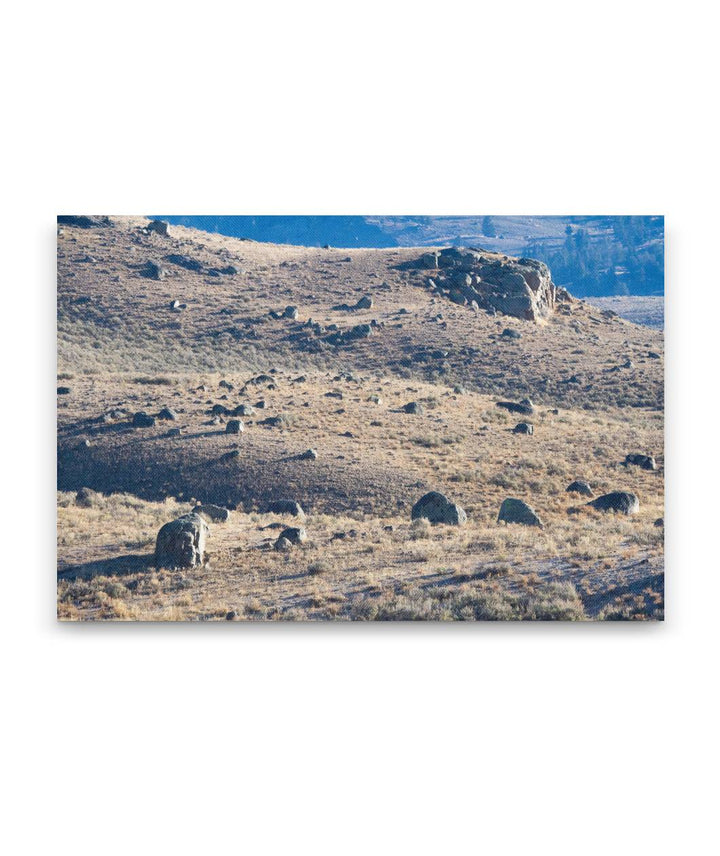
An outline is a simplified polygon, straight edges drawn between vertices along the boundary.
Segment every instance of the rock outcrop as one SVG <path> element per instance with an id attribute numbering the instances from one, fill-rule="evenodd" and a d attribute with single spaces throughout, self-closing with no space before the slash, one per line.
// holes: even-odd
<path id="1" fill-rule="evenodd" d="M 430 288 L 458 304 L 475 304 L 482 309 L 536 322 L 546 320 L 554 312 L 556 300 L 556 289 L 547 266 L 538 260 L 527 258 L 516 259 L 484 252 L 471 248 L 453 247 L 426 254 L 421 258 L 421 266 L 434 270 Z"/>
<path id="2" fill-rule="evenodd" d="M 206 522 L 199 514 L 189 513 L 166 524 L 159 530 L 156 543 L 155 562 L 157 568 L 180 569 L 195 568 L 203 564 L 207 536 L 209 528 Z"/>

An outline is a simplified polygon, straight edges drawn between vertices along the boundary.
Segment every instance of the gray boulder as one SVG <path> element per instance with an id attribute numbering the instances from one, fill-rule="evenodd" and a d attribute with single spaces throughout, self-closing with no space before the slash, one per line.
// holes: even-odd
<path id="1" fill-rule="evenodd" d="M 298 308 L 294 306 L 286 306 L 283 312 L 282 317 L 287 318 L 293 320 L 297 319 L 299 314 Z"/>
<path id="2" fill-rule="evenodd" d="M 275 500 L 269 503 L 268 510 L 269 513 L 282 514 L 286 514 L 302 518 L 306 517 L 304 511 L 299 503 L 295 501 L 287 499 L 281 499 L 279 500 Z"/>
<path id="3" fill-rule="evenodd" d="M 498 522 L 514 523 L 530 526 L 535 526 L 540 528 L 544 528 L 542 523 L 533 508 L 522 500 L 511 498 L 506 498 L 503 502 L 500 509 L 498 517 Z"/>
<path id="4" fill-rule="evenodd" d="M 431 523 L 436 523 L 454 525 L 463 525 L 467 519 L 465 511 L 458 505 L 452 502 L 442 493 L 431 491 L 419 499 L 413 506 L 411 512 L 411 520 L 425 518 Z"/>
<path id="5" fill-rule="evenodd" d="M 642 454 L 628 454 L 624 462 L 625 466 L 634 465 L 646 470 L 650 470 L 653 471 L 657 469 L 656 463 L 654 457 Z"/>
<path id="6" fill-rule="evenodd" d="M 168 235 L 168 223 L 164 221 L 160 220 L 153 220 L 146 226 L 146 230 L 149 232 L 155 233 L 165 237 L 169 236 Z"/>
<path id="7" fill-rule="evenodd" d="M 169 421 L 177 421 L 177 413 L 170 408 L 165 407 L 161 409 L 157 415 L 157 419 Z"/>
<path id="8" fill-rule="evenodd" d="M 639 499 L 634 493 L 625 491 L 614 491 L 599 497 L 586 504 L 602 512 L 612 511 L 629 515 L 637 513 L 640 511 Z"/>
<path id="9" fill-rule="evenodd" d="M 155 554 L 155 564 L 157 568 L 180 569 L 195 568 L 203 564 L 204 559 L 206 540 L 210 528 L 200 515 L 191 512 L 166 524 L 158 531 Z"/>
<path id="10" fill-rule="evenodd" d="M 226 425 L 225 434 L 241 434 L 244 430 L 244 426 L 241 420 L 237 419 L 230 419 Z"/>
<path id="11" fill-rule="evenodd" d="M 418 402 L 413 401 L 406 404 L 401 408 L 405 413 L 412 414 L 423 414 L 423 409 L 422 405 Z"/>
<path id="12" fill-rule="evenodd" d="M 230 518 L 230 512 L 227 508 L 211 504 L 201 504 L 194 507 L 192 513 L 200 515 L 209 522 L 227 522 Z"/>
<path id="13" fill-rule="evenodd" d="M 147 278 L 159 281 L 164 279 L 167 274 L 167 270 L 158 263 L 151 261 L 147 261 L 141 271 L 142 275 Z"/>
<path id="14" fill-rule="evenodd" d="M 297 456 L 299 460 L 316 460 L 318 456 L 317 450 L 311 448 Z"/>
<path id="15" fill-rule="evenodd" d="M 513 430 L 513 433 L 531 435 L 534 433 L 534 426 L 526 422 L 519 422 Z"/>
<path id="16" fill-rule="evenodd" d="M 234 410 L 230 411 L 233 416 L 244 416 L 246 417 L 255 414 L 255 409 L 252 405 L 246 404 L 240 404 Z"/>
<path id="17" fill-rule="evenodd" d="M 535 411 L 533 403 L 528 397 L 519 402 L 505 401 L 496 402 L 496 406 L 500 408 L 505 409 L 509 412 L 527 415 L 532 415 Z"/>
<path id="18" fill-rule="evenodd" d="M 575 480 L 566 488 L 566 492 L 576 493 L 582 495 L 593 497 L 593 492 L 591 486 L 585 481 L 579 480 Z"/>
<path id="19" fill-rule="evenodd" d="M 285 542 L 290 545 L 299 545 L 307 540 L 307 534 L 305 529 L 301 527 L 288 527 L 281 532 L 275 544 L 275 549 L 280 550 L 287 549 Z"/>

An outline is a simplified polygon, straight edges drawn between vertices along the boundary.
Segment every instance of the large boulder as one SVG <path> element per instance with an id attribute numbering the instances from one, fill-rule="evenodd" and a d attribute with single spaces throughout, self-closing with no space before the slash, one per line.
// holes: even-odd
<path id="1" fill-rule="evenodd" d="M 467 516 L 464 510 L 458 505 L 452 502 L 442 493 L 431 491 L 419 499 L 412 508 L 411 519 L 415 520 L 423 518 L 433 523 L 456 525 L 461 525 L 466 522 Z"/>
<path id="2" fill-rule="evenodd" d="M 433 259 L 427 254 L 420 258 L 420 266 L 425 268 L 437 265 L 441 272 L 435 278 L 436 288 L 459 304 L 461 295 L 468 303 L 475 301 L 480 308 L 535 322 L 546 320 L 554 311 L 556 299 L 556 289 L 547 266 L 538 260 L 527 258 L 508 258 L 470 248 L 451 247 L 435 253 Z"/>
<path id="3" fill-rule="evenodd" d="M 158 531 L 155 554 L 155 564 L 157 568 L 180 569 L 195 568 L 203 564 L 206 541 L 209 530 L 207 523 L 199 514 L 189 513 L 166 524 Z"/>
<path id="4" fill-rule="evenodd" d="M 603 512 L 612 511 L 629 515 L 637 513 L 640 511 L 639 499 L 634 493 L 626 491 L 614 491 L 603 495 L 591 501 L 587 505 Z"/>
<path id="5" fill-rule="evenodd" d="M 544 528 L 542 523 L 533 508 L 522 500 L 511 498 L 506 498 L 503 502 L 500 509 L 497 522 L 515 523 L 530 526 L 535 526 L 540 528 Z"/>

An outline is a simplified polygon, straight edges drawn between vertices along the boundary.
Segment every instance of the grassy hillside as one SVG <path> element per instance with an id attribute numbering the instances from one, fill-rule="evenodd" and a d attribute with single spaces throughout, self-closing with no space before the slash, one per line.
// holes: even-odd
<path id="1" fill-rule="evenodd" d="M 58 608 L 61 618 L 165 619 L 284 618 L 567 619 L 662 616 L 662 528 L 654 525 L 663 507 L 663 334 L 577 300 L 568 302 L 543 326 L 457 305 L 427 289 L 428 271 L 407 266 L 421 255 L 413 248 L 339 250 L 256 243 L 171 225 L 168 236 L 147 231 L 144 218 L 112 218 L 111 223 L 87 228 L 63 225 L 58 235 Z M 211 525 L 208 566 L 188 572 L 160 572 L 151 567 L 154 538 L 160 525 L 192 507 L 196 500 L 233 508 L 230 522 Z M 411 505 L 428 490 L 441 490 L 465 508 L 469 519 L 464 527 L 433 527 L 409 520 Z M 620 488 L 638 494 L 642 511 L 628 518 L 584 509 L 585 499 L 564 490 L 577 477 L 589 481 L 595 495 Z M 266 514 L 269 501 L 294 498 L 305 508 L 308 540 L 287 555 L 271 549 L 279 529 L 295 520 Z M 542 530 L 496 523 L 499 506 L 510 495 L 531 502 L 546 527 Z M 536 405 L 532 418 L 512 415 L 495 403 L 528 395 Z M 226 434 L 227 410 L 252 405 L 241 434 Z M 133 413 L 157 414 L 170 407 L 175 418 L 146 428 L 133 427 Z M 655 454 L 655 472 L 621 465 L 629 452 Z M 358 325 L 369 325 L 367 338 L 336 337 Z M 533 435 L 512 433 L 521 417 L 533 422 Z M 365 294 L 374 300 L 368 309 L 345 310 Z M 403 410 L 411 400 L 420 405 L 416 414 Z M 300 457 L 310 447 L 317 451 L 316 460 Z M 83 486 L 97 492 L 75 500 Z"/>

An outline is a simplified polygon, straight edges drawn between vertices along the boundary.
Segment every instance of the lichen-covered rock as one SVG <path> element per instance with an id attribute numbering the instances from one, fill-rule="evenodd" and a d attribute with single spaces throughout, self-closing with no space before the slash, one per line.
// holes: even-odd
<path id="1" fill-rule="evenodd" d="M 540 528 L 544 528 L 542 523 L 533 508 L 522 500 L 511 498 L 506 498 L 503 502 L 500 509 L 497 522 L 515 523 L 530 526 L 535 526 Z"/>
<path id="2" fill-rule="evenodd" d="M 586 504 L 600 511 L 613 511 L 629 515 L 637 513 L 640 511 L 639 499 L 634 493 L 626 491 L 614 491 L 601 496 Z"/>
<path id="3" fill-rule="evenodd" d="M 458 505 L 452 502 L 442 493 L 431 491 L 419 499 L 414 505 L 411 512 L 411 520 L 425 518 L 431 523 L 437 523 L 453 525 L 463 525 L 467 519 L 465 511 Z"/>
<path id="4" fill-rule="evenodd" d="M 155 564 L 157 568 L 182 569 L 194 568 L 203 565 L 206 541 L 209 530 L 207 523 L 199 514 L 189 513 L 166 524 L 158 531 L 155 554 Z"/>

